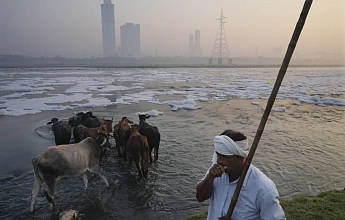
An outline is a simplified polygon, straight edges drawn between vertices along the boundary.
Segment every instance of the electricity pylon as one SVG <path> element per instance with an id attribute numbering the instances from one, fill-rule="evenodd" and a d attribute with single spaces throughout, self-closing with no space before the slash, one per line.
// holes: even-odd
<path id="1" fill-rule="evenodd" d="M 227 23 L 224 20 L 226 17 L 223 16 L 223 13 L 221 8 L 221 13 L 220 18 L 219 18 L 215 20 L 220 20 L 219 26 L 216 37 L 212 53 L 211 57 L 209 61 L 209 64 L 212 65 L 212 61 L 213 57 L 218 57 L 218 65 L 222 65 L 222 59 L 226 57 L 229 58 L 229 52 L 228 48 L 226 35 L 224 25 L 224 23 Z"/>

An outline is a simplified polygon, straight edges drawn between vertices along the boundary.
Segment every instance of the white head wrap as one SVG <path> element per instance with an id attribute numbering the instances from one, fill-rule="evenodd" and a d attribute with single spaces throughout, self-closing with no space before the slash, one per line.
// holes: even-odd
<path id="1" fill-rule="evenodd" d="M 214 145 L 215 149 L 212 161 L 213 163 L 217 163 L 217 156 L 216 151 L 220 154 L 229 156 L 233 155 L 237 155 L 242 157 L 247 158 L 249 151 L 248 143 L 248 139 L 247 139 L 240 141 L 233 141 L 232 139 L 225 135 L 220 135 L 222 136 L 215 136 L 214 141 Z"/>

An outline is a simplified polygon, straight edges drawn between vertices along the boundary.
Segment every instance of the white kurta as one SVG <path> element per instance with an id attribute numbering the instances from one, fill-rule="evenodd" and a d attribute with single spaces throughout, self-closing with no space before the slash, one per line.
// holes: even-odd
<path id="1" fill-rule="evenodd" d="M 253 165 L 251 165 L 248 171 L 244 182 L 236 205 L 232 217 L 233 220 L 256 220 L 260 218 L 270 220 L 286 219 L 283 209 L 280 205 L 278 192 L 275 185 L 271 179 L 270 179 L 257 168 Z M 238 181 L 237 180 L 230 183 L 228 174 L 225 174 L 220 177 L 214 179 L 213 188 L 208 211 L 208 220 L 218 220 L 218 217 L 225 216 L 227 212 Z M 204 178 L 207 176 L 209 171 L 208 170 Z"/>

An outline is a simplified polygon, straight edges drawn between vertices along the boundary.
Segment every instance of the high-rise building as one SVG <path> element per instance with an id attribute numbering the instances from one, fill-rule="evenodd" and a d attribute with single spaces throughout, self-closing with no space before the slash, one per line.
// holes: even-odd
<path id="1" fill-rule="evenodd" d="M 194 55 L 194 36 L 195 35 L 191 34 L 189 36 L 189 53 L 192 58 Z"/>
<path id="2" fill-rule="evenodd" d="M 137 58 L 141 56 L 140 41 L 140 24 L 127 23 L 126 24 L 121 26 L 120 28 L 121 42 L 121 51 L 119 51 L 119 55 L 123 57 L 133 57 Z"/>
<path id="3" fill-rule="evenodd" d="M 196 48 L 200 48 L 200 30 L 196 30 L 195 33 L 195 46 Z"/>
<path id="4" fill-rule="evenodd" d="M 191 57 L 198 56 L 196 57 L 202 56 L 202 48 L 200 46 L 200 30 L 196 30 L 195 33 L 195 35 L 191 34 L 189 36 L 189 53 Z"/>
<path id="5" fill-rule="evenodd" d="M 115 56 L 116 54 L 116 50 L 115 31 L 115 27 L 114 8 L 114 4 L 112 4 L 111 0 L 104 0 L 104 2 L 101 6 L 102 26 L 102 30 L 103 50 L 103 57 Z"/>
<path id="6" fill-rule="evenodd" d="M 196 30 L 195 33 L 195 45 L 194 52 L 194 56 L 198 56 L 198 57 L 202 56 L 202 48 L 200 46 L 200 30 Z"/>

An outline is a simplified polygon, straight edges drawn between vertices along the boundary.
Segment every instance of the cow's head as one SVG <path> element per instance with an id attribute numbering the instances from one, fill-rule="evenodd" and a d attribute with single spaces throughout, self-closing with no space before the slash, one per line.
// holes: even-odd
<path id="1" fill-rule="evenodd" d="M 50 122 L 46 123 L 49 124 L 53 124 L 55 123 L 60 119 L 56 118 L 52 118 Z"/>
<path id="2" fill-rule="evenodd" d="M 83 122 L 89 117 L 85 112 L 80 112 L 75 115 L 78 117 L 80 117 L 80 121 Z"/>
<path id="3" fill-rule="evenodd" d="M 131 126 L 131 132 L 135 131 L 136 130 L 140 131 L 139 130 L 139 125 L 138 124 L 134 124 L 132 125 Z"/>
<path id="4" fill-rule="evenodd" d="M 87 117 L 92 118 L 97 118 L 97 116 L 93 115 L 94 114 L 90 111 L 89 111 L 85 113 L 86 117 L 89 118 Z"/>
<path id="5" fill-rule="evenodd" d="M 130 120 L 126 117 L 124 117 L 123 116 L 122 121 L 125 121 L 130 124 L 133 124 L 134 122 Z"/>
<path id="6" fill-rule="evenodd" d="M 150 115 L 144 114 L 139 114 L 139 121 L 143 121 L 141 120 L 145 121 L 147 121 L 145 120 L 150 118 Z"/>
<path id="7" fill-rule="evenodd" d="M 109 120 L 111 119 L 104 119 L 104 116 L 103 118 L 103 122 L 104 120 L 103 124 L 106 125 L 110 133 L 112 131 L 112 127 L 113 119 Z"/>
<path id="8" fill-rule="evenodd" d="M 110 131 L 107 125 L 105 124 L 104 124 L 98 127 L 98 133 L 107 134 L 109 134 Z"/>
<path id="9" fill-rule="evenodd" d="M 82 117 L 86 114 L 84 112 L 80 112 L 76 114 L 76 116 L 81 117 Z"/>
<path id="10" fill-rule="evenodd" d="M 81 117 L 77 116 L 73 116 L 69 118 L 68 123 L 69 125 L 73 127 L 74 126 L 76 126 L 80 124 L 81 122 Z"/>

